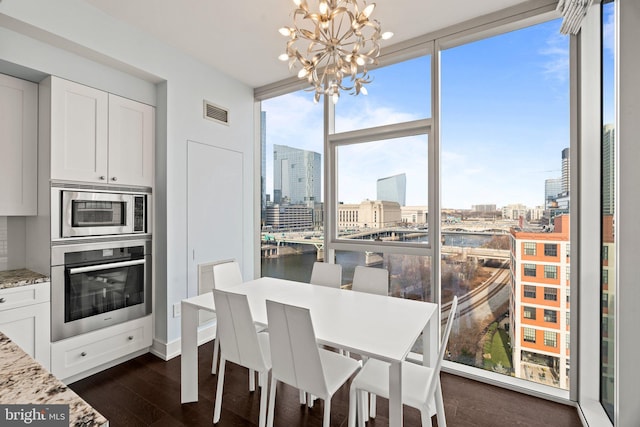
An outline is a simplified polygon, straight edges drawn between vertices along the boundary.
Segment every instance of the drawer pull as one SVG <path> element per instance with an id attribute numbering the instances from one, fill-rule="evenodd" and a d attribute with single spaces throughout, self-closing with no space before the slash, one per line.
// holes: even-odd
<path id="1" fill-rule="evenodd" d="M 0 303 L 4 303 L 6 301 L 4 297 L 0 298 Z"/>
<path id="2" fill-rule="evenodd" d="M 84 357 L 88 354 L 87 353 L 83 351 L 80 355 L 83 357 Z"/>
<path id="3" fill-rule="evenodd" d="M 130 335 L 129 337 L 128 335 L 128 340 L 131 341 L 135 338 L 134 337 Z"/>

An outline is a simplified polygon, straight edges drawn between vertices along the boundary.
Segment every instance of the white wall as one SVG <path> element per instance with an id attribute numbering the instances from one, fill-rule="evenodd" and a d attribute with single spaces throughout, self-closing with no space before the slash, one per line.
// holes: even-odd
<path id="1" fill-rule="evenodd" d="M 187 296 L 187 197 L 186 185 L 187 141 L 191 140 L 243 152 L 245 177 L 242 197 L 245 208 L 253 206 L 253 90 L 235 79 L 205 65 L 111 18 L 80 0 L 1 0 L 0 5 L 0 67 L 3 62 L 72 80 L 157 106 L 156 183 L 153 196 L 156 207 L 154 239 L 156 301 L 155 306 L 155 338 L 161 343 L 168 343 L 180 338 L 179 318 L 172 318 L 170 307 Z M 204 98 L 230 110 L 231 126 L 224 126 L 202 118 L 202 102 Z M 253 277 L 253 242 L 246 242 L 241 260 L 246 277 Z M 253 210 L 248 208 L 242 215 L 244 227 L 249 230 L 253 225 Z M 225 228 L 221 227 L 221 241 L 236 237 L 225 235 Z"/>

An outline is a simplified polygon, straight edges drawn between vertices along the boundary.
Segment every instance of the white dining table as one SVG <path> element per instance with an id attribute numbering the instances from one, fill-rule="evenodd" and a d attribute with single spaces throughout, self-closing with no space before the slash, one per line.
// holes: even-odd
<path id="1" fill-rule="evenodd" d="M 289 304 L 309 308 L 317 340 L 321 344 L 342 349 L 390 363 L 389 388 L 389 427 L 403 426 L 401 366 L 417 340 L 423 332 L 423 364 L 433 366 L 436 362 L 438 346 L 438 326 L 437 305 L 432 303 L 371 294 L 321 286 L 275 278 L 264 277 L 231 287 L 224 290 L 247 295 L 254 322 L 268 327 L 266 308 L 266 299 Z M 197 334 L 200 310 L 215 312 L 213 294 L 210 292 L 182 300 L 181 339 L 181 403 L 198 401 L 198 365 Z M 436 398 L 442 402 L 440 393 Z"/>

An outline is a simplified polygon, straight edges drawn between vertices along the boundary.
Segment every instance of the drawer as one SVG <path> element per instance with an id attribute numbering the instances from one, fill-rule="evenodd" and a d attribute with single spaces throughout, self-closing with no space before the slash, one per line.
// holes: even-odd
<path id="1" fill-rule="evenodd" d="M 0 311 L 17 308 L 38 303 L 50 301 L 50 286 L 49 282 L 44 282 L 31 285 L 27 285 L 18 287 L 4 289 L 0 290 Z"/>
<path id="2" fill-rule="evenodd" d="M 152 339 L 151 334 L 151 315 L 144 318 L 138 319 L 56 342 L 51 344 L 51 372 L 60 379 L 65 379 L 88 370 L 110 362 L 137 351 L 151 346 Z"/>

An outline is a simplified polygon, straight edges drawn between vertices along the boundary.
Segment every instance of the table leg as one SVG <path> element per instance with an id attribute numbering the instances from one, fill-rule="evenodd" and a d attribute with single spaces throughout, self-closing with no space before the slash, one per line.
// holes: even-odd
<path id="1" fill-rule="evenodd" d="M 402 386 L 402 362 L 391 363 L 389 369 L 389 427 L 402 427 L 403 423 Z"/>
<path id="2" fill-rule="evenodd" d="M 198 356 L 197 339 L 198 317 L 198 309 L 185 303 L 181 303 L 181 386 L 181 403 L 198 402 Z"/>
<path id="3" fill-rule="evenodd" d="M 439 316 L 439 312 L 435 312 L 423 330 L 422 338 L 423 344 L 423 365 L 433 367 L 436 365 L 438 356 L 439 342 L 439 330 L 438 326 Z"/>

